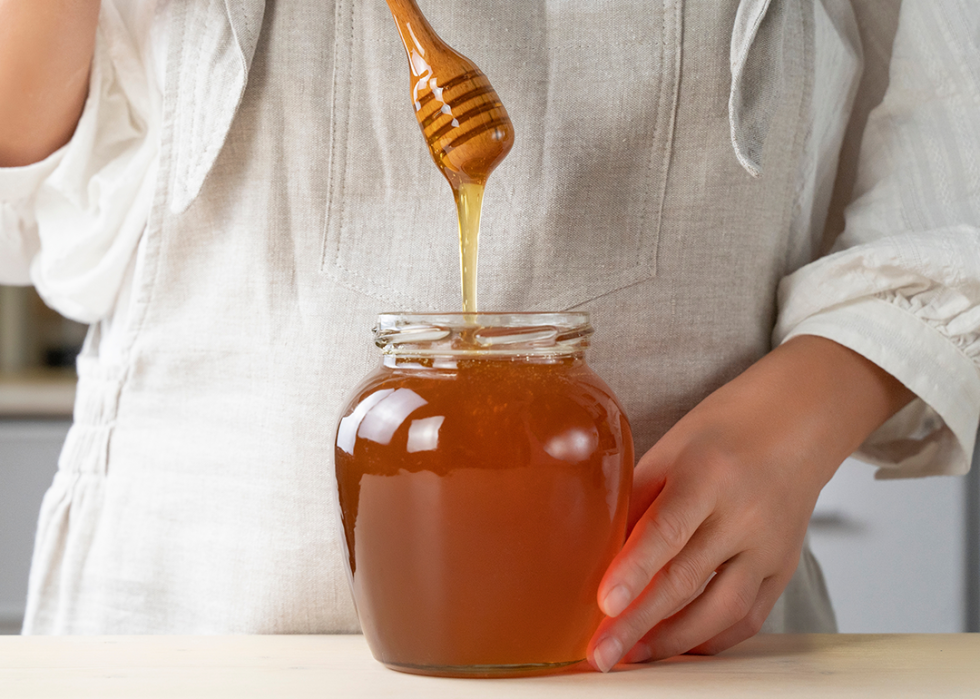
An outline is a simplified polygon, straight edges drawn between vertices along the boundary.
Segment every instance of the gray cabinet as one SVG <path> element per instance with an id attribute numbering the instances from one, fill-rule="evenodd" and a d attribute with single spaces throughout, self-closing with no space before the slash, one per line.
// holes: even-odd
<path id="1" fill-rule="evenodd" d="M 841 631 L 869 633 L 906 632 L 961 632 L 973 627 L 969 615 L 978 593 L 974 567 L 977 563 L 969 548 L 975 540 L 971 533 L 970 515 L 974 506 L 970 501 L 970 488 L 975 486 L 973 478 L 951 477 L 874 481 L 874 468 L 849 458 L 821 494 L 810 527 L 811 545 L 823 568 Z"/>

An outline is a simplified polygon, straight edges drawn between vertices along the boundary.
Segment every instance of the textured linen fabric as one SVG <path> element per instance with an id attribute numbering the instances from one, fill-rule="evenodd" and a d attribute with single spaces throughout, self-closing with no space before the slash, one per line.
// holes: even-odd
<path id="1" fill-rule="evenodd" d="M 57 308 L 82 319 L 111 318 L 94 326 L 82 358 L 76 420 L 41 512 L 25 632 L 251 632 L 356 630 L 342 563 L 331 481 L 333 423 L 343 395 L 373 364 L 366 331 L 374 314 L 389 305 L 417 310 L 457 307 L 456 256 L 444 233 L 454 228 L 446 186 L 427 158 L 406 101 L 403 60 L 383 3 L 345 0 L 313 6 L 253 1 L 173 4 L 153 27 L 169 47 L 159 125 L 117 152 L 78 133 L 60 155 L 21 171 L 0 171 L 2 274 L 22 282 L 24 263 L 60 251 L 46 236 L 37 196 L 69 153 L 98 164 L 154 149 L 144 173 L 153 188 L 120 202 L 114 219 L 88 233 L 65 213 L 49 226 L 76 234 L 73 243 L 114 235 L 130 246 L 128 260 L 113 259 L 103 291 L 117 306 L 81 295 Z M 510 11 L 503 2 L 426 3 L 435 27 L 484 67 L 513 116 L 520 141 L 491 180 L 485 204 L 481 292 L 486 309 L 584 307 L 599 330 L 590 361 L 617 391 L 632 421 L 640 454 L 711 390 L 739 373 L 777 341 L 810 326 L 880 363 L 921 397 L 869 440 L 864 450 L 902 475 L 964 471 L 978 415 L 975 367 L 977 276 L 968 259 L 977 216 L 956 197 L 919 204 L 916 227 L 889 228 L 918 178 L 916 166 L 891 167 L 895 143 L 948 177 L 947 160 L 977 153 L 965 126 L 976 121 L 976 54 L 949 57 L 934 43 L 954 29 L 969 40 L 974 11 L 957 2 L 904 2 L 888 94 L 871 117 L 858 169 L 858 195 L 837 253 L 816 262 L 829 212 L 851 192 L 835 190 L 863 130 L 862 96 L 885 92 L 868 77 L 884 77 L 894 25 L 869 23 L 899 5 L 834 0 L 724 3 L 656 2 L 644 13 L 623 2 L 545 2 Z M 767 622 L 767 630 L 829 630 L 834 623 L 816 565 L 805 551 L 799 570 Z M 951 72 L 940 93 L 925 102 L 964 128 L 938 131 L 935 118 L 897 119 L 917 110 L 923 91 L 899 86 L 922 70 Z M 137 246 L 118 222 L 129 217 L 146 227 Z M 862 253 L 861 227 L 888 232 Z M 115 74 L 131 74 L 135 65 L 113 53 Z M 861 78 L 862 46 L 874 48 L 872 59 Z M 112 1 L 104 1 L 102 27 L 112 24 Z M 89 255 L 78 263 L 94 270 L 105 258 Z M 777 285 L 779 289 L 783 312 L 774 336 Z M 99 210 L 81 199 L 76 219 Z M 955 240 L 932 251 L 934 232 Z M 939 28 L 922 33 L 917 12 Z M 69 184 L 84 188 L 87 175 L 80 171 Z M 914 293 L 929 278 L 932 296 Z M 126 91 L 112 92 L 129 111 Z M 863 312 L 869 302 L 890 310 Z"/>
<path id="2" fill-rule="evenodd" d="M 780 286 L 781 315 L 773 336 L 778 342 L 799 334 L 820 335 L 852 347 L 898 378 L 920 398 L 868 439 L 859 456 L 882 467 L 879 477 L 965 473 L 969 468 L 980 407 L 980 175 L 980 7 L 967 2 L 905 2 L 893 48 L 891 78 L 884 100 L 869 116 L 853 200 L 846 213 L 846 228 L 829 255 L 788 276 Z M 957 380 L 939 380 L 941 374 Z"/>

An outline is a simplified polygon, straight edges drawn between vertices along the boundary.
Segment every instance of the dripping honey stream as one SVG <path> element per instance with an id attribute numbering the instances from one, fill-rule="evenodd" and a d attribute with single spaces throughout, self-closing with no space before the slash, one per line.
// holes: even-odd
<path id="1" fill-rule="evenodd" d="M 458 214 L 461 282 L 464 313 L 475 313 L 478 309 L 477 286 L 480 223 L 484 190 L 489 175 L 508 153 L 514 142 L 513 125 L 501 101 L 485 75 L 473 62 L 453 49 L 439 37 L 425 18 L 414 0 L 387 0 L 409 61 L 411 99 L 421 131 L 432 158 L 452 188 Z"/>

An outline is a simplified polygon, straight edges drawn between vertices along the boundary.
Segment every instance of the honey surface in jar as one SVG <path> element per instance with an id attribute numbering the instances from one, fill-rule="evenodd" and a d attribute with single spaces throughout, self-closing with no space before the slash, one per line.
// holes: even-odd
<path id="1" fill-rule="evenodd" d="M 479 666 L 561 665 L 585 659 L 587 643 L 602 617 L 595 596 L 601 577 L 624 541 L 633 458 L 629 425 L 611 391 L 580 357 L 567 357 L 543 362 L 498 359 L 455 360 L 450 368 L 393 365 L 382 368 L 360 385 L 337 432 L 336 469 L 353 588 L 362 627 L 377 659 L 401 670 L 441 668 L 441 674 L 479 674 Z"/>

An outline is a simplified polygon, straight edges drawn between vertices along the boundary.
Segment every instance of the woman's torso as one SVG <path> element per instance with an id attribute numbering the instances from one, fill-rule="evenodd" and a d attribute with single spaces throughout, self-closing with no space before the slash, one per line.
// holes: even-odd
<path id="1" fill-rule="evenodd" d="M 344 396 L 375 363 L 368 330 L 380 310 L 456 310 L 460 304 L 454 212 L 449 188 L 429 159 L 409 105 L 406 62 L 383 1 L 339 0 L 335 3 L 267 2 L 256 47 L 243 100 L 200 194 L 182 214 L 171 211 L 188 140 L 187 94 L 173 85 L 207 85 L 192 24 L 173 6 L 159 183 L 136 267 L 122 361 L 100 361 L 95 337 L 82 360 L 76 424 L 42 513 L 25 630 L 32 632 L 320 632 L 358 629 L 343 566 L 332 465 L 334 428 Z M 801 177 L 810 192 L 827 188 L 836 167 L 834 145 L 812 146 L 814 90 L 850 89 L 857 72 L 828 77 L 815 70 L 815 39 L 821 32 L 811 0 L 772 3 L 749 66 L 778 59 L 780 86 L 762 93 L 771 98 L 760 178 L 750 178 L 733 154 L 729 105 L 732 79 L 729 54 L 738 3 L 635 2 L 514 4 L 475 1 L 424 4 L 435 29 L 486 71 L 514 119 L 518 143 L 489 181 L 481 242 L 481 307 L 488 310 L 588 309 L 598 330 L 589 362 L 617 393 L 629 414 L 640 455 L 699 400 L 769 350 L 777 280 L 816 253 L 820 232 L 808 225 L 814 201 L 800 203 Z M 793 608 L 777 607 L 769 627 L 824 629 L 831 623 L 817 572 L 805 557 Z M 819 125 L 839 141 L 847 113 Z M 196 69 L 205 77 L 189 84 L 176 76 Z"/>

